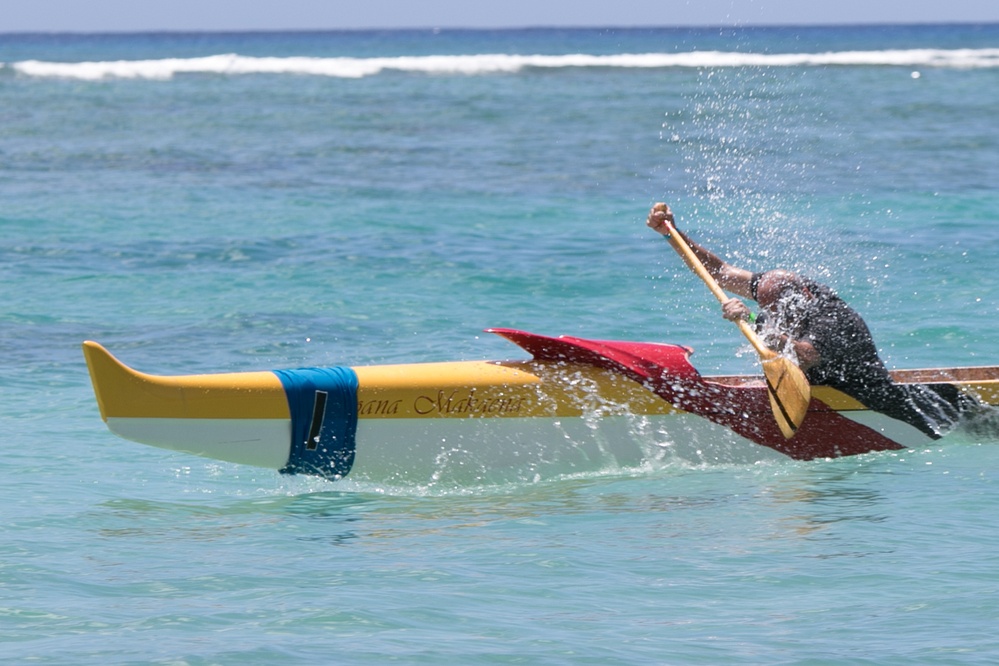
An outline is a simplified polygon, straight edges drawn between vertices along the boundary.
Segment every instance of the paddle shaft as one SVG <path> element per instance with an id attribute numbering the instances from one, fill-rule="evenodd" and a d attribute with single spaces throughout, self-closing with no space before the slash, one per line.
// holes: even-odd
<path id="1" fill-rule="evenodd" d="M 669 225 L 669 233 L 665 236 L 674 249 L 678 252 L 685 262 L 705 283 L 718 300 L 723 304 L 730 299 L 713 276 L 705 267 L 688 244 L 672 225 Z M 761 358 L 765 360 L 773 358 L 778 355 L 766 346 L 747 321 L 740 319 L 735 322 L 740 330 L 749 341 Z"/>
<path id="2" fill-rule="evenodd" d="M 735 322 L 757 352 L 760 358 L 767 387 L 767 393 L 775 420 L 782 434 L 789 439 L 795 436 L 809 409 L 811 389 L 803 371 L 792 361 L 779 355 L 765 345 L 747 321 L 740 319 Z M 730 299 L 712 275 L 705 267 L 686 241 L 667 220 L 667 239 L 688 265 L 706 284 L 720 302 L 725 303 Z"/>

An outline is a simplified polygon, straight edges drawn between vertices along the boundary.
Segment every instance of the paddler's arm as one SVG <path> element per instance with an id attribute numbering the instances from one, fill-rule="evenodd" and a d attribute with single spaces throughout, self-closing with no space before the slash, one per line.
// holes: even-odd
<path id="1" fill-rule="evenodd" d="M 676 233 L 684 240 L 707 270 L 724 290 L 745 298 L 752 298 L 751 289 L 752 272 L 747 270 L 735 267 L 725 262 L 716 255 L 693 241 L 684 233 L 678 230 L 674 224 L 674 216 L 668 205 L 664 203 L 658 203 L 651 209 L 646 223 L 650 228 L 668 238 L 670 234 Z"/>
<path id="2" fill-rule="evenodd" d="M 775 351 L 793 351 L 798 366 L 803 370 L 807 370 L 820 362 L 821 357 L 818 351 L 812 343 L 805 340 L 792 340 L 785 332 L 775 336 L 765 336 L 765 342 Z M 723 318 L 733 322 L 742 319 L 748 321 L 754 321 L 751 310 L 740 299 L 733 298 L 722 304 Z"/>
<path id="3" fill-rule="evenodd" d="M 786 334 L 781 333 L 776 341 L 774 349 L 779 352 L 785 351 L 789 351 L 793 352 L 796 363 L 804 372 L 817 364 L 821 361 L 821 357 L 814 345 L 807 341 L 798 339 L 792 339 Z"/>

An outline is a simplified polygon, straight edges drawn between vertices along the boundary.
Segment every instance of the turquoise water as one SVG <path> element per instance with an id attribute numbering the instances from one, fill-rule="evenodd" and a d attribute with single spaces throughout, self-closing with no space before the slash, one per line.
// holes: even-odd
<path id="1" fill-rule="evenodd" d="M 160 374 L 524 356 L 482 328 L 507 325 L 546 334 L 675 342 L 697 348 L 693 360 L 702 373 L 754 373 L 754 356 L 703 287 L 643 224 L 649 205 L 667 199 L 693 236 L 748 268 L 791 266 L 831 283 L 863 313 L 893 368 L 999 364 L 997 249 L 999 198 L 999 26 L 926 26 L 893 28 L 82 36 L 0 36 L 0 385 L 4 538 L 0 545 L 0 656 L 13 663 L 440 663 L 879 663 L 993 663 L 998 659 L 997 442 L 961 434 L 929 448 L 827 461 L 695 466 L 678 461 L 489 485 L 330 483 L 175 454 L 116 439 L 100 421 L 78 343 L 96 338 L 133 367 Z"/>

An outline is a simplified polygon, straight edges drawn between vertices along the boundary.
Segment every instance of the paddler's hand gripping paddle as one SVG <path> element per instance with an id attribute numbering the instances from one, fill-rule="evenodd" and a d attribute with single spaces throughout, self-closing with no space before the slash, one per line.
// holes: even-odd
<path id="1" fill-rule="evenodd" d="M 769 399 L 775 419 L 785 438 L 792 438 L 806 416 L 810 400 L 810 385 L 802 370 L 791 360 L 778 354 L 767 347 L 747 321 L 740 319 L 736 323 L 759 355 L 767 385 Z M 718 300 L 723 303 L 730 299 L 674 227 L 670 220 L 666 220 L 667 233 L 666 238 L 687 264 L 706 284 Z"/>

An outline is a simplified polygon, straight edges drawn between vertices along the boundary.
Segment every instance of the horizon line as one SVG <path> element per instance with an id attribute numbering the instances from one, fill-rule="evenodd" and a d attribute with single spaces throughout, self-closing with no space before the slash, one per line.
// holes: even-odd
<path id="1" fill-rule="evenodd" d="M 512 26 L 385 27 L 301 28 L 248 28 L 192 29 L 174 28 L 158 29 L 66 30 L 62 29 L 44 30 L 33 29 L 0 31 L 0 37 L 33 36 L 98 36 L 167 35 L 286 34 L 290 33 L 309 34 L 400 32 L 423 33 L 468 32 L 559 31 L 641 31 L 680 30 L 796 29 L 851 28 L 949 27 L 999 26 L 999 19 L 982 21 L 926 21 L 872 22 L 786 23 L 686 24 L 649 26 L 631 25 L 538 25 Z"/>

